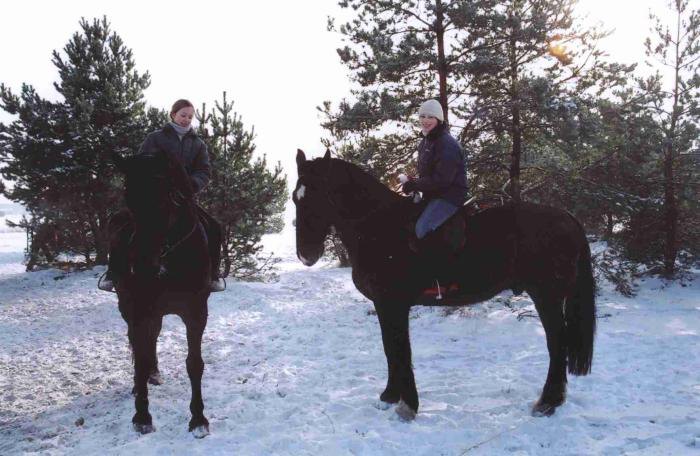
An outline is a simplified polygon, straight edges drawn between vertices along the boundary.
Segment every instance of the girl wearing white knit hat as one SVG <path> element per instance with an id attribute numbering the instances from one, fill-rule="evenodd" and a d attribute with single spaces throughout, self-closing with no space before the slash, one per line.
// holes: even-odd
<path id="1" fill-rule="evenodd" d="M 407 194 L 419 191 L 423 193 L 424 199 L 429 200 L 428 204 L 416 223 L 415 235 L 419 240 L 439 227 L 463 205 L 467 198 L 467 188 L 465 160 L 459 143 L 451 135 L 447 126 L 444 121 L 444 112 L 441 103 L 434 99 L 430 99 L 421 104 L 418 112 L 423 138 L 418 147 L 418 161 L 417 165 L 419 177 L 410 179 L 403 184 L 402 191 Z"/>

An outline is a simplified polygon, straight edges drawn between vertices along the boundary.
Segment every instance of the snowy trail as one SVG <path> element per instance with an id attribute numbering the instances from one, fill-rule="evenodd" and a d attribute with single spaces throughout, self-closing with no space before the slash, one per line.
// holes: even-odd
<path id="1" fill-rule="evenodd" d="M 125 332 L 114 295 L 96 291 L 95 281 L 102 269 L 63 276 L 58 270 L 24 273 L 21 262 L 22 233 L 1 233 L 0 246 L 0 454 L 36 453 L 57 454 L 130 454 L 137 451 L 149 454 L 325 455 L 598 454 L 698 454 L 700 450 L 700 283 L 663 289 L 658 281 L 646 281 L 637 299 L 626 299 L 605 290 L 598 301 L 600 321 L 592 376 L 570 379 L 568 401 L 552 418 L 530 418 L 529 411 L 543 384 L 548 362 L 543 331 L 536 317 L 520 319 L 502 303 L 508 300 L 517 311 L 533 310 L 530 299 L 504 294 L 488 302 L 449 313 L 437 308 L 415 308 L 410 317 L 416 379 L 422 405 L 415 423 L 401 423 L 392 410 L 380 410 L 377 399 L 387 380 L 379 327 L 371 304 L 353 288 L 348 270 L 322 267 L 301 268 L 289 254 L 277 284 L 229 283 L 229 289 L 210 298 L 210 314 L 203 344 L 205 413 L 210 420 L 212 435 L 197 441 L 187 432 L 190 387 L 185 367 L 186 347 L 184 327 L 176 316 L 166 317 L 159 344 L 159 357 L 165 385 L 150 388 L 151 412 L 158 432 L 143 437 L 130 430 L 134 402 L 130 394 L 132 370 Z"/>

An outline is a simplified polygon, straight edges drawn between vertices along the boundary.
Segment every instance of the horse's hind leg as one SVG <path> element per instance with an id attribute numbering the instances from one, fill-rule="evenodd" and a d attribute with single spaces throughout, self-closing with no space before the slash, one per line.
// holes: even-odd
<path id="1" fill-rule="evenodd" d="M 397 414 L 404 420 L 412 420 L 417 413 L 419 402 L 411 361 L 411 350 L 409 334 L 409 306 L 396 303 L 374 303 L 380 323 L 384 348 L 387 359 L 388 371 L 388 380 L 386 390 L 380 395 L 380 400 L 390 403 L 402 401 L 396 409 Z"/>
<path id="2" fill-rule="evenodd" d="M 533 299 L 546 335 L 547 346 L 550 359 L 547 378 L 541 396 L 532 409 L 533 416 L 549 416 L 553 414 L 558 406 L 564 403 L 566 396 L 566 386 L 567 382 L 566 371 L 566 337 L 563 307 L 564 299 L 560 298 L 530 293 Z"/>
<path id="3" fill-rule="evenodd" d="M 207 322 L 207 315 L 206 312 L 202 315 L 192 316 L 184 319 L 186 324 L 188 347 L 188 355 L 186 361 L 187 371 L 190 379 L 192 392 L 190 406 L 192 417 L 189 424 L 189 431 L 193 432 L 195 438 L 202 438 L 209 434 L 209 424 L 203 413 L 204 408 L 201 387 L 201 381 L 204 368 L 204 364 L 201 354 L 201 346 L 203 333 Z"/>
<path id="4" fill-rule="evenodd" d="M 152 352 L 149 346 L 149 332 L 151 323 L 148 318 L 144 318 L 139 321 L 132 323 L 129 332 L 133 350 L 135 369 L 134 382 L 135 404 L 136 412 L 132 420 L 133 425 L 135 430 L 143 434 L 153 432 L 155 428 L 152 423 L 152 418 L 148 410 L 148 397 L 147 380 L 154 361 L 152 357 Z"/>

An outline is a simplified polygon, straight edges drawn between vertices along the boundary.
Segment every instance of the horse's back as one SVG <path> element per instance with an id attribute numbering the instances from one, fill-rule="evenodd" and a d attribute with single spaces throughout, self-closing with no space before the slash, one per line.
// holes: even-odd
<path id="1" fill-rule="evenodd" d="M 501 243 L 505 240 L 517 240 L 519 243 L 525 241 L 535 246 L 539 243 L 549 243 L 554 240 L 559 241 L 568 240 L 577 244 L 586 238 L 581 225 L 569 212 L 555 207 L 526 202 L 521 202 L 517 204 L 507 204 L 487 209 L 467 218 L 467 233 L 477 237 L 482 245 Z"/>
<path id="2" fill-rule="evenodd" d="M 579 250 L 587 243 L 584 230 L 580 223 L 567 211 L 554 207 L 531 203 L 522 203 L 515 210 L 515 218 L 521 254 L 537 256 L 546 255 L 556 255 L 568 252 L 573 253 Z"/>
<path id="3" fill-rule="evenodd" d="M 586 239 L 581 226 L 575 218 L 565 211 L 554 207 L 525 202 L 517 204 L 507 204 L 487 209 L 468 217 L 466 232 L 467 243 L 463 256 L 463 263 L 471 282 L 480 282 L 488 285 L 491 289 L 519 288 L 525 283 L 543 283 L 561 275 L 568 276 L 575 272 L 576 261 L 585 247 Z"/>
<path id="4" fill-rule="evenodd" d="M 579 259 L 589 256 L 588 244 L 582 225 L 568 212 L 558 208 L 531 203 L 524 203 L 516 211 L 518 247 L 516 270 L 522 282 L 531 284 L 530 292 L 542 287 L 555 289 L 561 292 L 572 287 L 576 277 Z"/>

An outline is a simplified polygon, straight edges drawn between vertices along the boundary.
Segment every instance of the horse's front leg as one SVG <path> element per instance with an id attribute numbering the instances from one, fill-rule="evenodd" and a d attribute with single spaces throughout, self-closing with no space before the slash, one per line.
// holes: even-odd
<path id="1" fill-rule="evenodd" d="M 380 395 L 380 400 L 387 403 L 399 403 L 396 411 L 403 420 L 410 420 L 414 419 L 418 409 L 419 401 L 412 367 L 408 317 L 410 308 L 408 305 L 391 302 L 374 302 L 381 328 L 383 344 L 388 366 L 388 378 L 386 390 Z"/>
<path id="2" fill-rule="evenodd" d="M 134 380 L 135 406 L 136 412 L 132 419 L 133 426 L 136 431 L 145 434 L 155 431 L 148 408 L 149 404 L 148 397 L 147 380 L 154 361 L 152 357 L 152 352 L 149 346 L 150 327 L 151 323 L 149 318 L 139 318 L 138 320 L 130 324 L 129 332 L 133 347 L 135 369 Z"/>
<path id="3" fill-rule="evenodd" d="M 386 403 L 386 409 L 392 404 L 398 403 L 400 399 L 400 386 L 397 381 L 397 377 L 396 370 L 397 364 L 394 358 L 395 349 L 393 348 L 394 338 L 391 334 L 391 327 L 388 322 L 386 314 L 383 310 L 382 304 L 378 302 L 374 302 L 375 309 L 377 314 L 380 326 L 385 356 L 386 355 L 388 376 L 386 388 L 380 395 L 380 401 Z"/>
<path id="4" fill-rule="evenodd" d="M 202 337 L 207 322 L 206 303 L 203 314 L 187 317 L 183 319 L 185 323 L 186 327 L 188 346 L 188 355 L 186 361 L 187 370 L 191 384 L 191 397 L 190 408 L 192 416 L 189 425 L 189 430 L 197 438 L 202 438 L 209 434 L 209 423 L 203 413 L 204 406 L 202 396 L 201 381 L 204 368 L 204 363 L 201 354 Z"/>
<path id="5" fill-rule="evenodd" d="M 163 384 L 163 379 L 159 370 L 157 354 L 157 340 L 160 334 L 162 327 L 163 316 L 153 318 L 150 330 L 149 347 L 152 353 L 153 365 L 149 372 L 148 383 L 155 385 L 159 385 Z"/>

